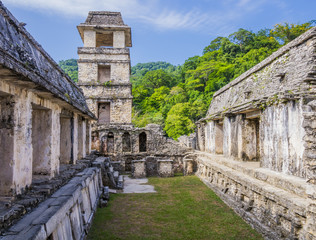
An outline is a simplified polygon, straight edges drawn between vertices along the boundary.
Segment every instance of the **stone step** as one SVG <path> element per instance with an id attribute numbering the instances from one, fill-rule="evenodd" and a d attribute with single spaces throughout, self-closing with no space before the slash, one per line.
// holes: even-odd
<path id="1" fill-rule="evenodd" d="M 199 158 L 203 159 L 207 161 L 214 161 L 232 169 L 239 171 L 258 180 L 263 181 L 275 187 L 283 189 L 293 194 L 300 196 L 304 196 L 311 195 L 316 196 L 316 191 L 311 191 L 313 190 L 313 186 L 307 183 L 305 179 L 298 177 L 285 174 L 278 172 L 265 168 L 261 168 L 259 162 L 247 162 L 237 161 L 232 158 L 226 157 L 222 155 L 217 155 L 209 153 L 204 152 L 200 152 Z"/>

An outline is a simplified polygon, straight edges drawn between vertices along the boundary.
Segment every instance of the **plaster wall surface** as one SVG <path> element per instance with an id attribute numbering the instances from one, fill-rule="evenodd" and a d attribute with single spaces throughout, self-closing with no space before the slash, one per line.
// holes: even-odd
<path id="1" fill-rule="evenodd" d="M 36 109 L 35 110 L 33 106 L 32 113 L 32 141 L 33 155 L 32 170 L 33 174 L 38 175 L 49 175 L 49 177 L 51 173 L 51 169 L 52 155 L 51 157 L 52 149 L 52 115 L 50 110 L 46 109 L 45 110 L 41 109 Z"/>
<path id="2" fill-rule="evenodd" d="M 244 161 L 261 161 L 261 166 L 280 172 L 305 178 L 310 181 L 314 181 L 315 175 L 311 169 L 315 158 L 314 151 L 310 150 L 311 142 L 315 142 L 315 138 L 310 138 L 311 128 L 303 122 L 313 123 L 313 101 L 316 97 L 315 74 L 316 28 L 313 28 L 279 50 L 263 61 L 215 93 L 206 117 L 198 123 L 198 139 L 200 150 L 204 149 L 203 142 L 205 142 L 206 150 L 215 153 L 212 146 L 221 141 L 218 137 L 213 138 L 210 136 L 211 126 L 218 121 L 223 121 L 223 155 L 231 156 Z"/>
<path id="3" fill-rule="evenodd" d="M 126 47 L 125 42 L 125 32 L 123 31 L 114 31 L 113 34 L 113 47 L 116 48 L 124 48 Z"/>
<path id="4" fill-rule="evenodd" d="M 99 80 L 98 72 L 99 66 L 110 66 L 109 82 L 110 80 L 112 85 L 113 84 L 124 84 L 129 83 L 130 68 L 129 61 L 125 62 L 122 63 L 115 59 L 115 57 L 113 58 L 109 56 L 107 57 L 111 59 L 112 59 L 109 63 L 106 59 L 99 60 L 101 59 L 93 59 L 93 56 L 92 59 L 87 63 L 79 60 L 78 65 L 78 70 L 79 68 L 78 74 L 79 84 L 82 88 L 82 85 L 86 85 L 97 84 L 99 83 L 98 78 Z"/>
<path id="5" fill-rule="evenodd" d="M 84 46 L 87 47 L 96 47 L 96 32 L 91 30 L 85 30 L 84 33 Z"/>
<path id="6" fill-rule="evenodd" d="M 60 124 L 61 128 L 60 133 L 60 162 L 64 164 L 68 164 L 71 163 L 72 159 L 71 158 L 72 154 L 71 152 L 73 147 L 72 144 L 72 125 L 71 123 L 72 119 L 70 118 L 61 117 L 60 120 Z"/>
<path id="7" fill-rule="evenodd" d="M 300 101 L 291 101 L 283 105 L 269 107 L 262 113 L 260 134 L 261 138 L 261 160 L 262 166 L 276 171 L 305 178 L 306 174 L 304 155 L 305 148 L 304 145 L 304 141 L 305 131 L 303 127 L 303 122 L 304 120 L 302 106 L 302 100 Z"/>

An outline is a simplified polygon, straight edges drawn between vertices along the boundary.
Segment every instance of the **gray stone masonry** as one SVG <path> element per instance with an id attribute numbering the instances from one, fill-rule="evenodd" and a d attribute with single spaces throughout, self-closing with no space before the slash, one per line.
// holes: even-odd
<path id="1" fill-rule="evenodd" d="M 132 177 L 135 178 L 145 178 L 146 176 L 146 161 L 144 160 L 133 160 L 132 163 Z"/>
<path id="2" fill-rule="evenodd" d="M 26 240 L 37 239 L 59 239 L 76 240 L 83 239 L 89 229 L 93 215 L 96 209 L 101 192 L 102 186 L 101 176 L 99 168 L 86 168 L 85 170 L 79 173 L 70 181 L 64 186 L 57 191 L 48 199 L 42 203 L 34 210 L 23 218 L 6 232 L 4 237 L 0 237 L 1 240 L 22 239 Z"/>
<path id="3" fill-rule="evenodd" d="M 157 160 L 157 164 L 158 174 L 160 177 L 172 177 L 174 176 L 173 165 L 173 161 L 171 160 Z"/>
<path id="4" fill-rule="evenodd" d="M 22 217 L 36 208 L 39 204 L 45 200 L 74 177 L 81 171 L 91 166 L 91 162 L 98 156 L 93 155 L 89 155 L 84 159 L 78 161 L 76 165 L 63 165 L 61 166 L 59 175 L 51 179 L 34 179 L 32 184 L 29 189 L 25 193 L 20 195 L 18 199 L 15 200 L 11 198 L 7 197 L 0 197 L 0 235 L 7 229 L 15 223 Z"/>
<path id="5" fill-rule="evenodd" d="M 197 124 L 197 147 L 201 152 L 195 152 L 195 156 L 188 156 L 184 162 L 184 174 L 190 174 L 192 170 L 191 158 L 197 166 L 196 174 L 244 219 L 268 239 L 298 239 L 307 240 L 316 239 L 316 137 L 315 133 L 316 125 L 316 26 L 277 51 L 269 57 L 215 93 L 205 118 L 200 120 Z"/>

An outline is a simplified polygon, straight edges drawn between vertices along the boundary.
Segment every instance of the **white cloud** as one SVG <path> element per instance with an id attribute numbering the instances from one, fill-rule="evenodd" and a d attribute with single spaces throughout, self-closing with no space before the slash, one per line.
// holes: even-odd
<path id="1" fill-rule="evenodd" d="M 86 17 L 88 11 L 94 10 L 121 11 L 125 21 L 130 19 L 136 21 L 155 27 L 162 30 L 201 30 L 205 30 L 218 33 L 230 28 L 231 22 L 241 18 L 243 15 L 251 13 L 257 9 L 268 0 L 221 0 L 220 4 L 217 0 L 207 0 L 208 3 L 204 3 L 206 9 L 193 8 L 185 11 L 173 9 L 169 6 L 170 2 L 166 0 L 26 0 L 4 0 L 4 3 L 19 7 L 44 11 L 49 11 L 71 17 Z M 217 3 L 219 7 L 216 9 L 210 9 L 211 3 Z M 188 4 L 183 3 L 184 7 Z M 277 0 L 281 2 L 283 0 Z"/>

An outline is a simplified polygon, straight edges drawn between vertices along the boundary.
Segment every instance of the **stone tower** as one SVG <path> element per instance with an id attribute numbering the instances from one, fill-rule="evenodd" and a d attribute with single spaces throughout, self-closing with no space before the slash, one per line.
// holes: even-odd
<path id="1" fill-rule="evenodd" d="M 119 12 L 94 11 L 89 13 L 85 22 L 77 26 L 79 33 L 85 46 L 77 48 L 79 57 L 78 64 L 78 84 L 83 90 L 88 105 L 91 111 L 98 117 L 98 121 L 94 126 L 92 130 L 103 128 L 112 128 L 116 126 L 131 125 L 132 102 L 132 98 L 130 78 L 130 52 L 128 47 L 132 47 L 131 38 L 131 28 L 124 24 L 123 20 Z"/>

